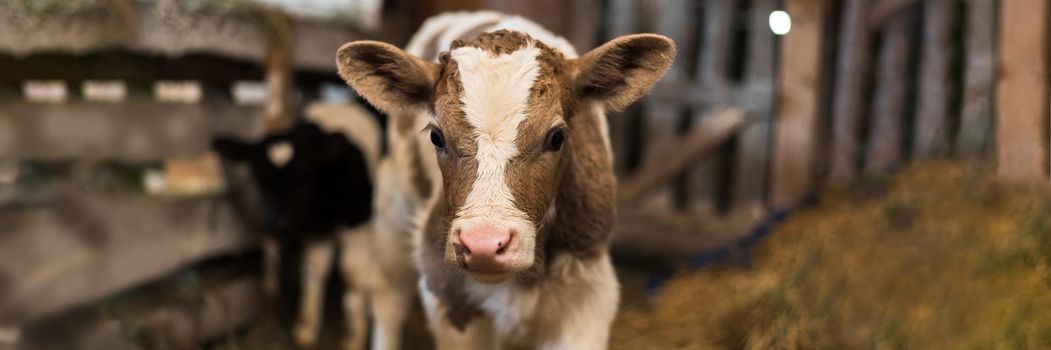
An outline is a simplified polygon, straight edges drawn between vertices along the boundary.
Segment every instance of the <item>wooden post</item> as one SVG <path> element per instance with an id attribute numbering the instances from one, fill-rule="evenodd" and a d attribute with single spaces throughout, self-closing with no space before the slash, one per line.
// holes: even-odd
<path id="1" fill-rule="evenodd" d="M 567 2 L 563 5 L 569 15 L 563 18 L 566 38 L 575 46 L 575 48 L 582 54 L 594 48 L 601 43 L 596 43 L 598 31 L 598 23 L 599 15 L 597 11 L 600 7 L 599 0 L 579 0 Z"/>
<path id="2" fill-rule="evenodd" d="M 731 212 L 754 216 L 760 216 L 766 212 L 765 197 L 768 172 L 770 137 L 771 107 L 773 100 L 773 87 L 774 81 L 773 72 L 775 60 L 775 37 L 768 27 L 768 15 L 777 8 L 777 0 L 753 0 L 748 18 L 749 34 L 746 62 L 746 74 L 744 88 L 748 93 L 761 92 L 755 96 L 759 108 L 750 112 L 755 121 L 739 134 L 736 153 L 735 176 L 732 195 Z"/>
<path id="3" fill-rule="evenodd" d="M 703 46 L 699 56 L 697 76 L 699 80 L 716 84 L 725 84 L 726 76 L 729 68 L 730 50 L 734 22 L 733 18 L 737 0 L 706 0 L 704 11 L 705 20 L 704 25 Z"/>
<path id="4" fill-rule="evenodd" d="M 285 128 L 290 122 L 290 111 L 291 67 L 291 22 L 287 15 L 276 9 L 267 7 L 263 10 L 265 18 L 265 31 L 267 35 L 267 44 L 265 62 L 265 74 L 268 96 L 265 107 L 265 123 L 267 133 L 277 132 Z"/>
<path id="5" fill-rule="evenodd" d="M 703 37 L 699 38 L 700 47 L 695 78 L 701 85 L 723 91 L 729 88 L 727 78 L 733 36 L 734 14 L 738 0 L 706 0 L 704 4 L 704 18 Z M 718 155 L 699 161 L 689 174 L 688 191 L 691 210 L 697 212 L 713 212 L 716 208 L 716 180 L 718 171 L 730 171 L 730 169 L 718 169 Z M 711 105 L 695 106 L 692 115 L 693 123 L 703 123 L 703 118 L 709 115 L 708 108 L 716 107 Z"/>
<path id="6" fill-rule="evenodd" d="M 665 157 L 647 159 L 641 169 L 630 177 L 621 182 L 618 199 L 621 203 L 630 205 L 640 198 L 647 191 L 665 182 L 698 161 L 706 158 L 732 137 L 749 122 L 747 112 L 738 108 L 729 108 L 714 112 L 696 125 L 692 126 L 690 131 L 661 150 Z"/>
<path id="7" fill-rule="evenodd" d="M 948 153 L 949 101 L 950 87 L 949 83 L 952 51 L 951 32 L 953 26 L 954 10 L 958 2 L 954 0 L 926 0 L 924 4 L 924 17 L 923 40 L 918 96 L 923 96 L 918 99 L 913 141 L 913 154 L 917 157 L 930 157 Z"/>
<path id="8" fill-rule="evenodd" d="M 643 162 L 644 164 L 651 159 L 667 158 L 666 147 L 674 141 L 679 133 L 680 119 L 685 111 L 684 105 L 667 101 L 658 101 L 649 98 L 644 106 L 645 116 Z M 689 0 L 661 0 L 656 3 L 656 32 L 667 35 L 677 43 L 686 43 L 693 40 L 693 2 Z M 661 81 L 674 83 L 687 81 L 690 60 L 683 57 L 684 50 L 680 47 L 679 55 Z M 653 201 L 645 204 L 661 208 L 671 208 L 673 186 L 665 186 L 658 189 L 658 194 Z"/>
<path id="9" fill-rule="evenodd" d="M 1044 1 L 1003 1 L 1000 16 L 999 52 L 1000 62 L 996 96 L 997 120 L 997 177 L 1005 182 L 1018 183 L 1047 183 L 1048 167 L 1048 110 L 1049 106 L 1047 81 L 1048 45 L 1048 3 Z"/>
<path id="10" fill-rule="evenodd" d="M 636 125 L 640 117 L 641 103 L 636 103 L 619 112 L 610 112 L 607 118 L 609 125 L 609 129 L 614 157 L 614 169 L 621 174 L 626 173 L 632 160 L 631 153 L 636 145 L 634 145 L 636 132 L 632 126 Z M 634 0 L 611 0 L 607 3 L 608 8 L 606 12 L 607 34 L 606 40 L 633 33 L 638 32 L 640 28 L 640 21 L 638 17 L 638 2 Z"/>
<path id="11" fill-rule="evenodd" d="M 42 200 L 42 205 L 32 205 L 17 209 L 0 211 L 0 222 L 11 223 L 4 227 L 5 243 L 0 246 L 0 324 L 19 324 L 31 322 L 105 297 L 171 273 L 190 264 L 214 257 L 242 252 L 255 244 L 255 238 L 241 225 L 234 208 L 211 197 L 163 200 L 138 196 L 97 196 L 70 190 Z"/>
<path id="12" fill-rule="evenodd" d="M 836 185 L 843 185 L 851 181 L 856 175 L 855 165 L 860 155 L 859 127 L 866 107 L 865 88 L 868 80 L 871 54 L 870 45 L 871 34 L 868 28 L 868 14 L 869 0 L 846 0 L 840 27 L 840 34 L 832 116 L 832 146 L 829 150 L 830 161 L 829 168 L 829 183 Z"/>
<path id="13" fill-rule="evenodd" d="M 630 210 L 618 215 L 611 238 L 610 248 L 613 255 L 639 261 L 645 261 L 648 267 L 658 266 L 663 267 L 680 268 L 684 260 L 699 253 L 731 246 L 742 239 L 756 223 L 755 221 L 743 220 L 737 218 L 719 217 L 701 214 L 690 214 L 659 210 L 647 211 Z"/>
<path id="14" fill-rule="evenodd" d="M 956 145 L 957 154 L 972 156 L 984 153 L 992 136 L 992 102 L 994 73 L 994 45 L 996 5 L 995 0 L 969 0 L 966 34 L 966 63 L 960 125 Z"/>
<path id="15" fill-rule="evenodd" d="M 870 125 L 871 131 L 868 146 L 865 167 L 866 172 L 870 174 L 886 174 L 901 164 L 903 153 L 904 118 L 909 87 L 907 83 L 910 80 L 908 76 L 910 59 L 913 55 L 912 34 L 917 16 L 911 11 L 889 19 L 883 29 L 883 38 L 878 55 L 878 68 L 875 76 L 876 88 Z"/>
<path id="16" fill-rule="evenodd" d="M 772 165 L 771 202 L 776 207 L 786 207 L 796 205 L 814 186 L 818 122 L 818 102 L 822 56 L 821 47 L 824 21 L 827 15 L 827 2 L 823 0 L 785 0 L 786 9 L 793 21 L 791 32 L 784 37 L 781 43 L 781 75 L 777 93 L 777 109 L 774 127 L 774 141 Z"/>
<path id="17" fill-rule="evenodd" d="M 482 7 L 511 14 L 516 14 L 530 19 L 540 24 L 545 28 L 557 34 L 562 34 L 567 27 L 564 27 L 563 15 L 565 14 L 563 1 L 559 0 L 534 0 L 530 1 L 510 0 L 483 0 Z"/>
<path id="18" fill-rule="evenodd" d="M 200 348 L 202 344 L 229 337 L 231 333 L 250 325 L 259 315 L 264 304 L 258 289 L 259 277 L 251 275 L 232 276 L 227 278 L 213 276 L 233 271 L 194 271 L 194 283 L 174 283 L 167 280 L 151 283 L 143 288 L 85 307 L 82 312 L 73 312 L 71 316 L 63 316 L 60 322 L 44 321 L 42 325 L 27 326 L 23 339 L 14 348 L 29 350 L 58 348 L 70 350 L 101 349 L 185 349 Z M 62 337 L 56 337 L 56 328 L 61 330 Z M 2 348 L 11 349 L 4 344 Z"/>

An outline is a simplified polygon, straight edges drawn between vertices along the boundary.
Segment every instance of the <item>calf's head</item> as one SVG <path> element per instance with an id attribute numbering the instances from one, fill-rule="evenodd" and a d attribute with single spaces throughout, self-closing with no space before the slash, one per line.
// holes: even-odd
<path id="1" fill-rule="evenodd" d="M 301 122 L 286 131 L 270 135 L 259 141 L 248 142 L 226 137 L 219 137 L 212 141 L 213 148 L 227 161 L 247 163 L 258 188 L 259 200 L 262 211 L 264 229 L 277 233 L 323 233 L 334 229 L 341 224 L 352 226 L 366 220 L 371 214 L 372 189 L 363 153 L 349 142 L 344 135 L 337 133 L 327 133 L 314 124 Z"/>
<path id="2" fill-rule="evenodd" d="M 569 58 L 523 33 L 501 30 L 454 42 L 449 51 L 441 54 L 437 62 L 428 62 L 388 44 L 371 41 L 350 42 L 339 49 L 337 61 L 341 76 L 362 96 L 389 115 L 411 115 L 432 120 L 426 131 L 434 146 L 443 178 L 444 222 L 448 223 L 442 250 L 447 263 L 464 268 L 475 281 L 495 284 L 532 267 L 544 248 L 546 226 L 557 210 L 556 194 L 566 173 L 568 154 L 577 142 L 599 142 L 603 140 L 574 140 L 573 118 L 586 118 L 596 105 L 617 110 L 637 100 L 664 74 L 675 54 L 674 42 L 664 36 L 644 34 L 620 37 L 578 58 Z"/>

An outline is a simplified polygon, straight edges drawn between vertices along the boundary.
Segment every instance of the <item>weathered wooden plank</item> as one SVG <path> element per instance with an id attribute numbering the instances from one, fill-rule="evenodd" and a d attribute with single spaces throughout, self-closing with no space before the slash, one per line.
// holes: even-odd
<path id="1" fill-rule="evenodd" d="M 908 12 L 889 20 L 883 30 L 883 40 L 879 48 L 876 76 L 876 89 L 873 104 L 873 111 L 870 120 L 870 134 L 865 163 L 865 172 L 872 174 L 887 174 L 901 164 L 903 155 L 904 127 L 907 98 L 910 89 L 906 82 L 910 81 L 908 76 L 910 59 L 913 55 L 912 31 L 915 27 L 916 13 Z"/>
<path id="2" fill-rule="evenodd" d="M 541 0 L 529 1 L 507 0 L 483 0 L 478 2 L 481 4 L 480 9 L 489 9 L 512 14 L 516 14 L 533 20 L 552 32 L 561 34 L 565 32 L 567 22 L 563 17 L 567 14 L 564 10 L 564 1 L 558 0 Z"/>
<path id="3" fill-rule="evenodd" d="M 727 91 L 732 96 L 732 88 L 727 77 L 729 70 L 736 8 L 738 0 L 705 0 L 703 9 L 704 21 L 702 30 L 703 34 L 697 38 L 700 49 L 696 58 L 697 68 L 694 79 L 704 85 Z M 700 160 L 688 173 L 687 190 L 689 198 L 688 204 L 691 210 L 697 212 L 714 212 L 717 206 L 717 174 L 721 171 L 730 171 L 730 169 L 719 169 L 720 160 L 718 155 Z M 691 117 L 693 123 L 702 123 L 704 117 L 710 114 L 710 108 L 718 108 L 732 103 L 732 97 L 723 100 L 718 100 L 708 104 L 693 107 Z"/>
<path id="4" fill-rule="evenodd" d="M 871 51 L 870 47 L 871 33 L 868 29 L 868 16 L 869 0 L 846 0 L 844 6 L 840 30 L 838 57 L 831 122 L 832 132 L 832 144 L 829 150 L 829 168 L 828 181 L 834 185 L 843 185 L 850 182 L 856 175 L 856 165 L 860 156 L 860 137 L 859 133 L 861 122 L 864 118 L 866 103 L 865 89 L 869 76 Z"/>
<path id="5" fill-rule="evenodd" d="M 966 35 L 966 50 L 963 95 L 961 101 L 962 105 L 960 115 L 961 119 L 956 141 L 956 153 L 969 156 L 983 154 L 988 147 L 992 134 L 992 101 L 995 72 L 994 67 L 994 47 L 996 4 L 995 0 L 968 0 Z"/>
<path id="6" fill-rule="evenodd" d="M 949 131 L 950 73 L 953 45 L 951 36 L 954 23 L 954 11 L 959 3 L 955 0 L 925 0 L 924 7 L 923 42 L 921 56 L 919 84 L 918 90 L 923 97 L 918 100 L 915 120 L 912 152 L 914 156 L 922 158 L 943 155 L 949 151 Z"/>
<path id="7" fill-rule="evenodd" d="M 751 110 L 759 110 L 771 105 L 764 97 L 772 93 L 772 86 L 764 84 L 748 84 L 740 86 L 721 84 L 667 81 L 655 86 L 647 97 L 652 100 L 658 100 L 669 103 L 682 104 L 694 109 L 728 104 Z"/>
<path id="8" fill-rule="evenodd" d="M 615 257 L 644 261 L 648 267 L 680 267 L 684 259 L 705 251 L 729 246 L 744 237 L 757 222 L 753 220 L 731 217 L 691 213 L 678 213 L 664 210 L 638 211 L 632 210 L 619 215 L 611 237 L 611 251 Z"/>
<path id="9" fill-rule="evenodd" d="M 775 36 L 769 29 L 769 15 L 779 7 L 779 0 L 750 0 L 751 4 L 748 15 L 749 45 L 747 49 L 746 74 L 746 84 L 750 85 L 769 88 L 772 92 L 772 82 L 776 58 L 775 45 Z"/>
<path id="10" fill-rule="evenodd" d="M 1048 174 L 1048 140 L 1045 136 L 1048 131 L 1048 83 L 1047 79 L 1048 45 L 1048 3 L 1044 1 L 1027 2 L 1019 1 L 1002 1 L 1000 10 L 999 53 L 1000 64 L 998 70 L 996 98 L 996 135 L 997 173 L 1000 180 L 1013 183 L 1046 183 Z"/>
<path id="11" fill-rule="evenodd" d="M 827 2 L 823 0 L 786 0 L 786 9 L 793 19 L 792 31 L 783 38 L 780 47 L 781 76 L 777 96 L 777 109 L 774 127 L 774 140 L 771 181 L 771 203 L 776 207 L 786 207 L 796 205 L 814 187 L 819 120 L 818 100 L 820 89 L 821 64 L 822 60 L 821 49 L 823 27 L 827 14 Z"/>
<path id="12" fill-rule="evenodd" d="M 670 156 L 666 152 L 666 147 L 674 141 L 679 133 L 680 119 L 686 110 L 680 105 L 665 103 L 657 103 L 647 100 L 643 108 L 645 117 L 644 121 L 643 154 L 641 163 L 645 164 L 654 159 L 662 159 Z M 666 35 L 678 43 L 684 43 L 693 40 L 693 2 L 689 0 L 661 0 L 656 2 L 656 32 Z M 688 79 L 690 60 L 678 57 L 661 81 L 684 81 Z M 657 207 L 669 207 L 673 204 L 672 199 L 673 188 L 669 185 L 655 189 L 658 193 L 648 204 Z"/>
<path id="13" fill-rule="evenodd" d="M 170 157 L 196 155 L 208 150 L 210 136 L 216 132 L 247 137 L 260 135 L 262 127 L 259 108 L 235 106 L 226 104 L 181 104 L 132 99 L 119 103 L 105 103 L 77 101 L 60 104 L 45 104 L 20 101 L 7 101 L 0 104 L 0 158 L 43 160 L 81 159 L 92 160 L 156 161 Z"/>
<path id="14" fill-rule="evenodd" d="M 870 8 L 868 21 L 869 27 L 873 30 L 878 30 L 883 27 L 886 23 L 904 12 L 910 11 L 912 6 L 920 2 L 922 0 L 879 0 L 874 2 Z"/>
<path id="15" fill-rule="evenodd" d="M 291 22 L 287 15 L 272 10 L 266 17 L 266 31 L 267 36 L 266 45 L 265 67 L 267 94 L 264 113 L 265 121 L 265 130 L 269 133 L 277 132 L 291 125 L 290 110 L 289 106 L 291 97 L 291 57 L 292 53 Z"/>
<path id="16" fill-rule="evenodd" d="M 179 289 L 154 289 L 126 296 L 125 299 L 97 307 L 105 310 L 74 319 L 58 320 L 56 324 L 41 324 L 28 331 L 24 340 L 17 347 L 24 350 L 77 349 L 193 349 L 208 341 L 214 340 L 244 327 L 259 314 L 262 304 L 257 277 L 249 275 L 241 277 L 228 277 L 221 281 L 206 281 L 207 285 L 187 286 L 181 285 Z"/>
<path id="17" fill-rule="evenodd" d="M 596 47 L 597 43 L 599 25 L 598 24 L 599 15 L 598 11 L 601 5 L 599 0 L 577 0 L 563 3 L 568 15 L 563 18 L 566 37 L 580 53 L 584 53 Z"/>
<path id="18" fill-rule="evenodd" d="M 185 265 L 221 254 L 226 254 L 250 248 L 255 240 L 241 227 L 232 208 L 216 198 L 164 199 L 139 196 L 96 196 L 70 191 L 65 191 L 45 203 L 0 211 L 0 223 L 4 228 L 4 235 L 0 236 L 0 324 L 19 324 L 44 317 L 81 304 L 88 303 L 170 273 Z"/>
<path id="19" fill-rule="evenodd" d="M 731 56 L 730 49 L 733 31 L 736 5 L 738 0 L 705 0 L 704 5 L 704 23 L 703 32 L 702 45 L 698 59 L 698 66 L 697 77 L 699 81 L 718 83 L 727 80 Z"/>
<path id="20" fill-rule="evenodd" d="M 164 182 L 163 191 L 154 194 L 177 196 L 193 196 L 211 193 L 219 193 L 222 189 L 224 182 L 219 156 L 213 151 L 195 156 L 170 158 L 164 161 Z"/>
<path id="21" fill-rule="evenodd" d="M 627 107 L 624 111 L 610 112 L 607 118 L 609 125 L 609 129 L 614 157 L 614 166 L 617 172 L 621 174 L 627 173 L 629 166 L 632 162 L 631 152 L 634 147 L 636 128 L 631 126 L 637 125 L 641 116 L 641 108 L 639 103 Z M 640 31 L 640 21 L 638 17 L 638 2 L 634 0 L 612 0 L 607 3 L 607 8 L 605 16 L 606 26 L 606 40 Z"/>
<path id="22" fill-rule="evenodd" d="M 0 85 L 17 86 L 40 80 L 64 81 L 70 93 L 79 90 L 90 80 L 113 80 L 125 83 L 127 90 L 127 97 L 132 98 L 152 94 L 159 97 L 151 88 L 160 88 L 155 84 L 166 85 L 165 90 L 175 83 L 198 86 L 209 91 L 227 91 L 234 81 L 260 81 L 263 76 L 261 67 L 249 62 L 238 61 L 215 55 L 197 55 L 170 57 L 157 56 L 136 51 L 120 51 L 112 50 L 74 55 L 66 53 L 43 52 L 29 56 L 19 57 L 0 54 L 0 66 L 5 67 L 4 74 L 0 74 Z M 3 91 L 3 98 L 21 96 L 12 91 Z M 75 95 L 69 95 L 68 99 L 81 99 Z"/>
<path id="23" fill-rule="evenodd" d="M 737 91 L 756 91 L 760 93 L 753 97 L 758 107 L 749 110 L 755 121 L 743 130 L 738 137 L 732 196 L 730 211 L 739 215 L 762 216 L 765 212 L 770 140 L 770 116 L 773 97 L 775 46 L 774 34 L 768 28 L 768 15 L 778 7 L 776 0 L 752 0 L 748 16 L 748 42 L 744 88 Z"/>
<path id="24" fill-rule="evenodd" d="M 623 181 L 619 191 L 619 200 L 626 205 L 635 203 L 645 192 L 667 181 L 691 165 L 709 156 L 720 146 L 748 124 L 749 119 L 745 110 L 737 108 L 727 108 L 714 113 L 710 116 L 705 118 L 698 124 L 693 126 L 690 132 L 659 150 L 666 156 L 659 158 L 650 158 L 642 165 L 641 169 L 632 176 Z"/>
<path id="25" fill-rule="evenodd" d="M 134 25 L 130 31 L 121 21 L 115 21 L 111 2 L 99 2 L 95 5 L 80 6 L 78 11 L 59 15 L 48 12 L 33 12 L 21 1 L 0 1 L 0 51 L 18 55 L 44 51 L 81 53 L 117 47 L 172 56 L 196 52 L 204 52 L 262 63 L 265 59 L 265 34 L 253 4 L 192 10 L 174 0 L 145 2 L 134 2 L 137 8 L 132 21 Z M 331 71 L 335 68 L 334 50 L 345 42 L 370 37 L 345 23 L 324 22 L 308 19 L 300 19 L 293 22 L 293 45 L 291 62 L 296 68 Z"/>

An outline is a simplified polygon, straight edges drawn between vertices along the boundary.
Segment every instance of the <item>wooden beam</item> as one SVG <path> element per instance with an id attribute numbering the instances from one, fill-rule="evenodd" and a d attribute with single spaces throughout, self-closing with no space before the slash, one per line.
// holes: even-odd
<path id="1" fill-rule="evenodd" d="M 1012 183 L 1048 183 L 1048 110 L 1049 106 L 1047 70 L 1048 56 L 1048 3 L 1044 1 L 1002 1 L 1000 13 L 999 52 L 1000 62 L 997 79 L 996 108 L 997 173 L 1000 180 Z"/>
<path id="2" fill-rule="evenodd" d="M 908 84 L 910 80 L 909 75 L 910 61 L 913 55 L 913 31 L 916 27 L 917 16 L 913 11 L 901 14 L 887 22 L 882 31 L 883 38 L 878 54 L 877 68 L 875 77 L 876 87 L 872 115 L 870 119 L 870 134 L 865 165 L 865 171 L 870 174 L 886 174 L 895 169 L 902 163 L 904 142 L 906 105 L 908 94 L 911 90 Z"/>
<path id="3" fill-rule="evenodd" d="M 262 122 L 259 108 L 210 103 L 197 104 L 164 103 L 151 100 L 130 99 L 119 103 L 73 101 L 60 104 L 33 103 L 22 101 L 0 101 L 0 158 L 38 160 L 62 160 L 66 159 L 111 160 L 134 162 L 150 162 L 176 156 L 193 156 L 208 151 L 210 137 L 215 134 L 227 134 L 248 138 L 261 136 Z"/>
<path id="4" fill-rule="evenodd" d="M 905 12 L 913 10 L 911 7 L 920 3 L 920 0 L 878 0 L 873 3 L 868 16 L 868 25 L 871 30 L 878 30 L 895 18 Z"/>
<path id="5" fill-rule="evenodd" d="M 292 38 L 290 18 L 282 12 L 272 8 L 267 8 L 263 14 L 267 37 L 266 48 L 265 69 L 267 93 L 268 95 L 265 104 L 265 129 L 269 134 L 280 131 L 291 125 L 291 110 L 290 106 L 291 92 L 291 71 L 290 62 L 292 46 Z"/>
<path id="6" fill-rule="evenodd" d="M 734 90 L 728 78 L 733 54 L 732 49 L 739 0 L 704 0 L 704 8 L 703 35 L 694 39 L 699 48 L 696 63 L 697 68 L 693 78 L 703 86 L 712 86 L 732 94 Z M 721 169 L 720 165 L 724 163 L 725 152 L 718 152 L 711 157 L 699 160 L 688 172 L 687 184 L 688 206 L 692 212 L 706 213 L 715 212 L 718 206 L 719 174 L 732 171 L 732 169 Z M 692 123 L 703 123 L 705 117 L 709 116 L 712 109 L 734 103 L 730 99 L 692 106 L 690 118 Z M 683 57 L 679 59 L 690 59 Z"/>
<path id="7" fill-rule="evenodd" d="M 714 113 L 710 116 L 703 118 L 700 123 L 692 127 L 691 131 L 677 141 L 672 140 L 663 148 L 656 151 L 664 156 L 649 159 L 640 167 L 640 171 L 623 181 L 618 192 L 618 201 L 627 205 L 636 203 L 644 195 L 649 191 L 665 183 L 685 169 L 711 154 L 717 147 L 730 138 L 748 124 L 749 119 L 745 111 L 738 108 L 727 108 Z"/>
<path id="8" fill-rule="evenodd" d="M 767 98 L 773 94 L 773 86 L 767 83 L 747 84 L 743 86 L 733 86 L 726 84 L 706 82 L 697 83 L 686 81 L 665 81 L 657 84 L 650 92 L 648 99 L 660 102 L 682 104 L 690 108 L 699 109 L 722 105 L 732 105 L 751 110 L 761 110 L 769 107 L 770 103 Z"/>
<path id="9" fill-rule="evenodd" d="M 211 257 L 245 250 L 254 246 L 254 239 L 242 226 L 232 208 L 219 198 L 169 199 L 129 195 L 119 196 L 101 196 L 86 194 L 81 191 L 63 191 L 44 202 L 0 212 L 0 223 L 4 228 L 3 242 L 0 246 L 0 324 L 22 324 L 91 302 L 171 273 L 184 266 Z"/>
<path id="10" fill-rule="evenodd" d="M 722 216 L 718 217 L 700 214 L 682 214 L 663 210 L 645 211 L 632 211 L 622 212 L 618 217 L 611 239 L 611 251 L 616 256 L 645 261 L 650 266 L 673 267 L 691 256 L 709 250 L 729 246 L 745 236 L 757 221 L 751 218 L 742 218 Z"/>
<path id="11" fill-rule="evenodd" d="M 964 86 L 961 101 L 961 119 L 956 141 L 956 153 L 967 156 L 981 155 L 988 149 L 992 136 L 993 114 L 993 87 L 996 74 L 994 64 L 995 60 L 996 0 L 968 0 L 966 35 L 966 52 L 964 78 Z"/>
<path id="12" fill-rule="evenodd" d="M 566 13 L 563 9 L 564 2 L 559 0 L 541 0 L 529 1 L 507 0 L 484 0 L 482 7 L 511 14 L 516 14 L 532 20 L 554 33 L 564 34 L 566 29 L 563 17 Z"/>
<path id="13" fill-rule="evenodd" d="M 704 0 L 704 18 L 703 37 L 699 39 L 702 45 L 697 64 L 698 68 L 696 77 L 698 81 L 713 82 L 724 82 L 728 78 L 731 55 L 730 49 L 733 37 L 735 11 L 739 0 Z"/>
<path id="14" fill-rule="evenodd" d="M 872 55 L 870 44 L 872 36 L 868 26 L 869 0 L 846 0 L 839 32 L 838 55 L 831 122 L 832 130 L 832 144 L 829 150 L 829 168 L 828 181 L 834 185 L 844 185 L 853 180 L 856 175 L 856 164 L 860 160 L 861 150 L 860 126 L 865 114 L 867 97 L 865 91 L 868 81 Z"/>
<path id="15" fill-rule="evenodd" d="M 133 1 L 137 9 L 133 21 L 117 20 L 119 9 L 110 5 L 114 1 L 103 1 L 80 7 L 71 13 L 56 15 L 51 11 L 34 11 L 19 1 L 0 1 L 0 51 L 18 56 L 41 52 L 61 52 L 80 53 L 117 48 L 174 56 L 203 52 L 263 64 L 266 56 L 266 33 L 255 18 L 246 14 L 259 5 L 248 2 L 241 2 L 234 6 L 219 6 L 207 9 L 191 10 L 174 0 L 147 1 Z M 293 43 L 290 64 L 297 69 L 331 72 L 335 69 L 334 50 L 345 42 L 373 37 L 346 23 L 301 18 L 292 20 Z M 129 34 L 124 28 L 130 22 L 138 27 Z"/>
<path id="16" fill-rule="evenodd" d="M 683 116 L 686 111 L 684 106 L 672 103 L 657 102 L 647 99 L 643 103 L 643 111 L 642 164 L 646 164 L 654 160 L 667 158 L 669 154 L 666 147 L 679 135 Z M 686 43 L 694 40 L 693 0 L 660 0 L 652 3 L 654 12 L 656 32 L 668 36 L 677 43 Z M 691 60 L 682 54 L 689 51 L 680 47 L 679 55 L 661 81 L 688 81 Z M 648 205 L 664 208 L 670 208 L 674 205 L 673 196 L 676 189 L 669 185 L 658 188 L 655 196 L 650 197 Z"/>
<path id="17" fill-rule="evenodd" d="M 959 3 L 955 0 L 926 0 L 924 4 L 923 42 L 921 56 L 919 84 L 918 90 L 922 98 L 917 99 L 917 108 L 913 130 L 913 156 L 922 158 L 938 156 L 947 154 L 949 150 L 949 122 L 950 82 L 953 47 L 951 35 L 954 24 L 954 11 Z"/>
<path id="18" fill-rule="evenodd" d="M 581 54 L 587 52 L 601 44 L 597 41 L 598 37 L 601 1 L 597 0 L 579 0 L 562 3 L 567 15 L 562 18 L 567 38 Z"/>
<path id="19" fill-rule="evenodd" d="M 820 91 L 823 36 L 828 7 L 826 0 L 786 0 L 786 11 L 794 18 L 791 32 L 784 36 L 781 43 L 781 76 L 777 94 L 777 109 L 774 127 L 774 141 L 772 165 L 771 202 L 776 207 L 793 206 L 812 190 L 815 182 L 815 170 L 819 121 L 818 95 Z"/>
<path id="20" fill-rule="evenodd" d="M 163 283 L 123 295 L 115 301 L 103 303 L 80 317 L 69 317 L 35 325 L 26 332 L 25 339 L 18 344 L 18 348 L 27 350 L 62 349 L 188 349 L 199 348 L 202 344 L 222 338 L 247 325 L 258 316 L 262 306 L 258 278 L 254 276 L 227 276 L 215 281 L 205 272 L 198 283 Z"/>
<path id="21" fill-rule="evenodd" d="M 639 124 L 641 117 L 641 103 L 636 103 L 619 112 L 610 112 L 607 118 L 614 158 L 614 168 L 620 175 L 628 172 L 633 161 L 633 150 L 639 145 L 636 136 L 639 132 L 635 126 Z M 641 31 L 641 21 L 638 15 L 640 2 L 633 0 L 609 0 L 605 15 L 607 41 L 620 36 L 635 33 Z"/>
<path id="22" fill-rule="evenodd" d="M 776 58 L 775 47 L 775 37 L 768 27 L 768 15 L 778 7 L 777 0 L 752 0 L 747 22 L 749 33 L 744 88 L 737 91 L 763 91 L 753 98 L 758 107 L 754 107 L 748 110 L 755 121 L 744 129 L 738 137 L 731 204 L 731 212 L 758 217 L 763 216 L 766 211 L 767 180 L 769 175 L 771 116 L 773 100 L 774 66 Z"/>

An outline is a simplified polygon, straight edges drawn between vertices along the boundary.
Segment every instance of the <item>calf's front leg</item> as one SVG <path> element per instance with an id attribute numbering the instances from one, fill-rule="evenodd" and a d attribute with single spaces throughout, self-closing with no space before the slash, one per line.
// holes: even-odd
<path id="1" fill-rule="evenodd" d="M 263 287 L 264 295 L 269 303 L 276 304 L 279 292 L 280 260 L 280 254 L 281 250 L 278 240 L 272 237 L 265 237 L 262 241 L 263 267 Z"/>
<path id="2" fill-rule="evenodd" d="M 302 282 L 299 315 L 293 334 L 296 345 L 303 347 L 309 347 L 315 344 L 321 324 L 320 320 L 325 280 L 330 271 L 333 257 L 335 244 L 333 239 L 324 239 L 308 243 L 304 252 L 302 271 Z"/>
<path id="3" fill-rule="evenodd" d="M 369 232 L 360 230 L 347 230 L 341 234 L 340 267 L 347 290 L 345 292 L 343 300 L 344 312 L 346 323 L 346 332 L 342 344 L 343 350 L 363 350 L 368 339 L 367 329 L 368 325 L 368 316 L 366 302 L 366 295 L 374 277 L 370 271 L 369 246 Z"/>

